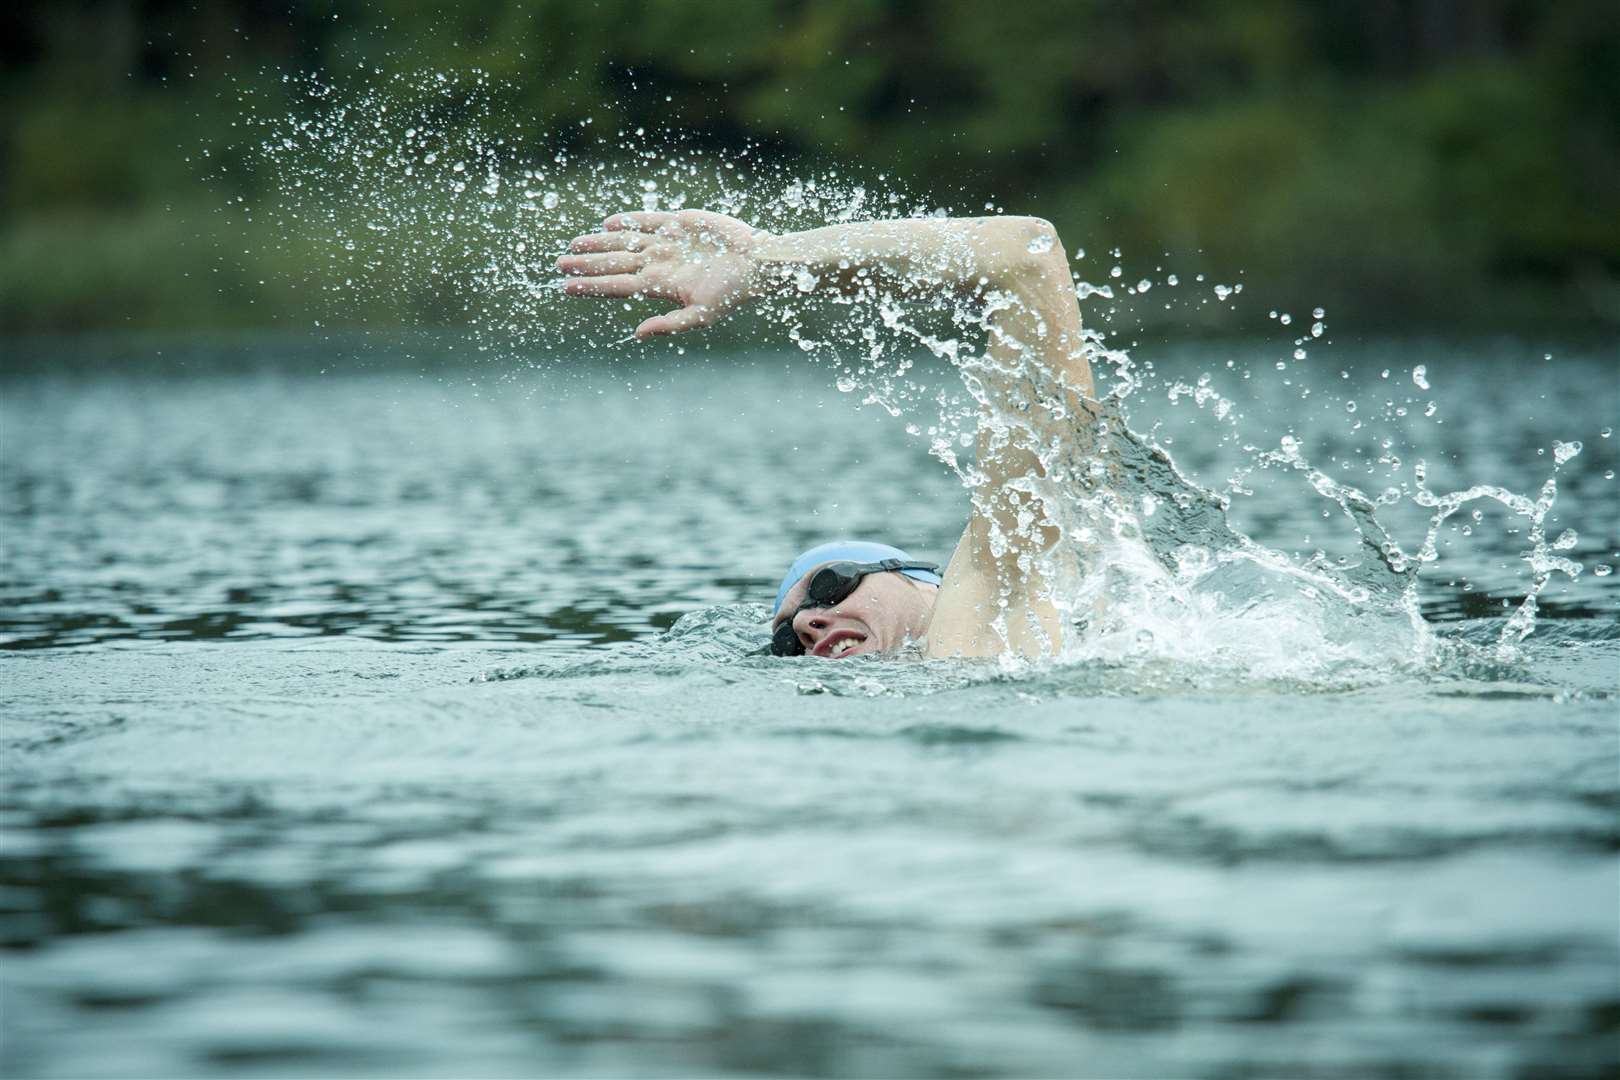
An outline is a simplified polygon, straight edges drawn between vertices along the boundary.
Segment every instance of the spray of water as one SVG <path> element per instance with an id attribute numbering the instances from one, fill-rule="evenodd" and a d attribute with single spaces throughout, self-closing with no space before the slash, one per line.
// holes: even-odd
<path id="1" fill-rule="evenodd" d="M 1161 386 L 1169 400 L 1207 410 L 1219 438 L 1244 447 L 1250 459 L 1218 494 L 1186 479 L 1165 448 L 1127 425 L 1133 399 L 1156 388 L 1153 368 L 1089 330 L 1080 346 L 1098 377 L 1101 403 L 1079 403 L 1037 367 L 999 368 L 984 347 L 992 311 L 1017 297 L 966 298 L 939 286 L 958 251 L 901 290 L 861 281 L 828 299 L 808 270 L 788 271 L 780 289 L 761 303 L 764 319 L 810 360 L 825 364 L 838 388 L 897 417 L 982 503 L 985 477 L 968 450 L 1020 448 L 1040 466 L 996 495 L 1017 508 L 1015 535 L 992 534 L 997 555 L 1016 550 L 1024 571 L 1041 573 L 1069 631 L 1054 650 L 1066 661 L 1126 663 L 1152 659 L 1265 677 L 1298 678 L 1423 666 L 1434 657 L 1434 638 L 1418 612 L 1418 574 L 1438 558 L 1437 535 L 1448 519 L 1473 502 L 1491 500 L 1529 521 L 1529 587 L 1496 639 L 1504 658 L 1534 628 L 1538 598 L 1554 574 L 1579 575 L 1570 532 L 1548 541 L 1543 527 L 1558 491 L 1551 477 L 1534 498 L 1486 485 L 1436 494 L 1417 462 L 1411 483 L 1368 494 L 1311 464 L 1299 439 L 1287 434 L 1273 447 L 1245 443 L 1242 411 L 1210 374 Z M 381 305 L 398 317 L 465 324 L 475 348 L 522 364 L 638 346 L 622 330 L 642 307 L 628 302 L 609 319 L 598 306 L 563 301 L 553 264 L 569 238 L 626 209 L 712 208 L 778 234 L 839 222 L 948 216 L 883 175 L 796 172 L 753 147 L 719 155 L 666 132 L 529 129 L 495 109 L 490 76 L 373 74 L 356 86 L 313 76 L 286 76 L 277 102 L 249 100 L 245 112 L 258 135 L 252 162 L 272 179 L 287 245 L 309 254 L 308 282 L 327 302 L 328 319 Z M 1229 501 L 1259 468 L 1295 474 L 1340 512 L 1357 540 L 1354 556 L 1292 558 L 1258 545 L 1228 522 Z M 1119 251 L 1113 251 L 1106 283 L 1073 282 L 1090 324 L 1109 325 L 1126 301 L 1232 305 L 1244 287 L 1162 273 L 1127 285 Z M 1410 556 L 1378 521 L 1376 511 L 1403 499 L 1430 511 L 1427 535 Z M 1319 308 L 1274 367 L 1285 387 L 1327 330 Z M 954 387 L 930 390 L 909 375 L 923 354 L 951 364 L 961 377 Z M 1391 472 L 1403 466 L 1387 438 L 1377 465 Z M 1341 403 L 1351 432 L 1363 429 L 1354 399 Z M 1555 471 L 1581 450 L 1575 442 L 1556 449 Z M 1431 390 L 1421 365 L 1410 372 L 1413 387 Z M 1062 537 L 1058 544 L 1032 543 L 1036 532 Z M 1385 413 L 1404 416 L 1408 406 L 1389 400 Z M 1292 314 L 1272 311 L 1278 326 L 1292 326 Z"/>

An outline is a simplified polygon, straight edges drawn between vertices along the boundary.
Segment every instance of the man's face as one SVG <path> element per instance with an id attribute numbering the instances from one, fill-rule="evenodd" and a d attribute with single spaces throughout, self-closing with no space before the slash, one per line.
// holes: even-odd
<path id="1" fill-rule="evenodd" d="M 836 606 L 798 609 L 805 599 L 809 580 L 820 565 L 809 570 L 790 590 L 772 620 L 772 631 L 789 619 L 808 656 L 838 659 L 861 654 L 895 652 L 909 639 L 919 639 L 926 633 L 937 588 L 892 571 L 869 574 L 862 578 L 853 592 Z"/>

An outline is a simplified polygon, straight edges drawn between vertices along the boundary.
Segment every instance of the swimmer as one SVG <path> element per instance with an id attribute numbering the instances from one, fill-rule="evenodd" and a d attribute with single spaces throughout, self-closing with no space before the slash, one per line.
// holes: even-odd
<path id="1" fill-rule="evenodd" d="M 980 422 L 971 515 L 944 573 L 896 548 L 868 542 L 838 541 L 814 547 L 794 560 L 777 591 L 772 621 L 773 653 L 839 659 L 865 654 L 892 654 L 919 643 L 927 657 L 1043 656 L 1061 647 L 1061 618 L 1049 595 L 1040 556 L 1057 544 L 1061 533 L 1038 494 L 1045 469 L 1036 449 L 1076 443 L 1096 405 L 1092 376 L 1083 348 L 1078 304 L 1064 250 L 1050 223 L 1034 218 L 911 219 L 843 224 L 789 234 L 773 234 L 726 215 L 705 211 L 645 212 L 610 215 L 599 232 L 578 236 L 558 263 L 568 296 L 659 299 L 678 306 L 639 323 L 634 336 L 641 339 L 700 330 L 765 297 L 814 293 L 883 295 L 919 299 L 946 293 L 974 305 L 989 331 L 986 355 L 971 358 L 971 383 L 987 417 L 1018 416 L 1018 424 Z"/>

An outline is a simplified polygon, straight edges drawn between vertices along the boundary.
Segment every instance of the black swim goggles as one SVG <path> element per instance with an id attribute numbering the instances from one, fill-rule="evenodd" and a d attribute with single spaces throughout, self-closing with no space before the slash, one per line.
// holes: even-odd
<path id="1" fill-rule="evenodd" d="M 893 571 L 922 570 L 939 575 L 939 566 L 931 563 L 887 559 L 876 562 L 862 563 L 846 561 L 831 562 L 816 570 L 808 581 L 805 599 L 794 612 L 777 626 L 772 635 L 771 654 L 777 656 L 796 656 L 807 651 L 792 624 L 798 613 L 811 608 L 830 607 L 843 602 L 855 591 L 864 577 L 870 574 Z"/>

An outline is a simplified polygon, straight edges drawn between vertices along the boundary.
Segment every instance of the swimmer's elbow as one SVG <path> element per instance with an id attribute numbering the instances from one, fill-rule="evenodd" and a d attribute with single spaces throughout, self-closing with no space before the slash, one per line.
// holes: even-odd
<path id="1" fill-rule="evenodd" d="M 1067 262 L 1062 244 L 1052 223 L 1042 218 L 1025 216 L 1004 216 L 985 220 L 992 231 L 996 268 L 1005 279 L 1000 284 L 1014 286 L 1034 284 L 1056 273 L 1067 279 Z"/>

